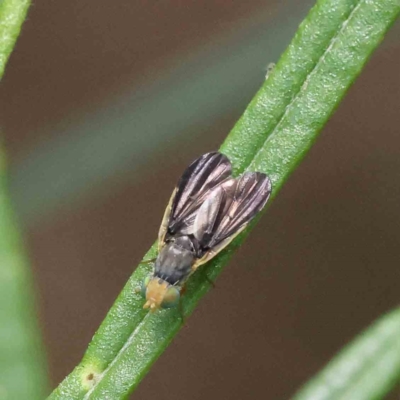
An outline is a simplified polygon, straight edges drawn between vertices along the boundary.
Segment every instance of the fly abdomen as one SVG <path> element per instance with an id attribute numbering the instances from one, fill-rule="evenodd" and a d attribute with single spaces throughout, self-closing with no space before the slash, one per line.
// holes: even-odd
<path id="1" fill-rule="evenodd" d="M 155 265 L 154 276 L 158 277 L 171 284 L 172 285 L 183 283 L 189 276 L 191 272 L 192 266 L 195 260 L 195 256 L 193 244 L 191 240 L 188 236 L 181 236 L 168 243 L 163 247 L 158 256 Z"/>

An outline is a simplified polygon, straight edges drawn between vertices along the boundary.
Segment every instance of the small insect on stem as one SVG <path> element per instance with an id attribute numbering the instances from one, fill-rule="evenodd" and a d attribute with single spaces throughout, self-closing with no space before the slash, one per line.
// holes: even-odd
<path id="1" fill-rule="evenodd" d="M 183 174 L 174 190 L 165 212 L 158 236 L 158 255 L 155 261 L 153 273 L 142 282 L 142 293 L 146 300 L 144 307 L 153 312 L 160 308 L 170 308 L 178 305 L 185 282 L 196 271 L 199 266 L 209 261 L 228 245 L 249 223 L 265 205 L 271 193 L 271 180 L 262 172 L 246 172 L 238 178 L 233 178 L 231 163 L 226 156 L 218 152 L 211 152 L 201 156 L 190 165 Z"/>

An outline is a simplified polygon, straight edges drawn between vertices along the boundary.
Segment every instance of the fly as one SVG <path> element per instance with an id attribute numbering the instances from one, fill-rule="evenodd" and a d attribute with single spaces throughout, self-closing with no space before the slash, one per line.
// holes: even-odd
<path id="1" fill-rule="evenodd" d="M 158 237 L 158 255 L 155 262 L 153 273 L 143 281 L 142 292 L 146 300 L 144 308 L 154 311 L 160 308 L 171 308 L 178 304 L 181 292 L 187 279 L 196 271 L 199 266 L 209 261 L 228 245 L 249 223 L 264 206 L 268 200 L 271 193 L 271 181 L 266 175 L 260 172 L 246 172 L 238 178 L 233 178 L 231 163 L 226 156 L 218 152 L 210 152 L 199 157 L 186 169 L 173 192 L 163 218 Z"/>

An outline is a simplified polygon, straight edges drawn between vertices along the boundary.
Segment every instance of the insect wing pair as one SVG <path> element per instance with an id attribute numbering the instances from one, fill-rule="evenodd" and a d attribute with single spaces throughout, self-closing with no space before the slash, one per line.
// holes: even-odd
<path id="1" fill-rule="evenodd" d="M 155 263 L 153 275 L 145 279 L 142 290 L 146 300 L 144 307 L 154 311 L 160 307 L 165 308 L 173 307 L 178 303 L 182 287 L 191 274 L 201 265 L 212 259 L 236 237 L 265 205 L 271 193 L 271 181 L 265 174 L 258 172 L 247 172 L 237 178 L 232 178 L 232 168 L 229 159 L 224 155 L 218 152 L 212 152 L 203 155 L 196 160 L 186 169 L 172 195 L 164 215 L 158 238 L 158 247 L 159 253 Z"/>

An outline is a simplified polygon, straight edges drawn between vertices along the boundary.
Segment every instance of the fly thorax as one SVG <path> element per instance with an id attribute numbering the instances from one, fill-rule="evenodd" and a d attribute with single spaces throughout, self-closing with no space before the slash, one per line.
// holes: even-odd
<path id="1" fill-rule="evenodd" d="M 156 261 L 154 275 L 173 285 L 179 284 L 184 281 L 189 275 L 195 258 L 193 245 L 189 237 L 185 236 L 181 236 L 166 244 L 160 252 Z"/>

